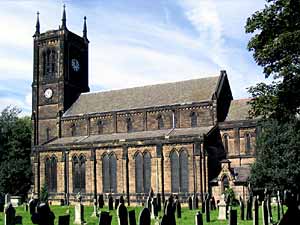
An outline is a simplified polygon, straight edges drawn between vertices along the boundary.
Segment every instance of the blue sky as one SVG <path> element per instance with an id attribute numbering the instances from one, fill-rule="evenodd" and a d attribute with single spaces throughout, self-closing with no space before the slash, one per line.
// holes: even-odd
<path id="1" fill-rule="evenodd" d="M 218 75 L 220 70 L 226 69 L 234 98 L 242 98 L 249 97 L 246 88 L 264 80 L 262 69 L 255 64 L 251 54 L 246 48 L 250 35 L 245 34 L 244 27 L 247 17 L 264 7 L 265 2 L 261 0 L 242 1 L 236 0 L 103 0 L 37 1 L 8 0 L 0 2 L 0 50 L 0 110 L 9 105 L 15 105 L 21 108 L 24 114 L 29 115 L 31 110 L 31 94 L 33 41 L 32 36 L 35 30 L 36 11 L 40 11 L 41 32 L 57 28 L 61 23 L 62 5 L 66 3 L 67 25 L 69 29 L 78 34 L 82 34 L 83 17 L 87 15 L 88 37 L 90 41 L 89 64 L 90 87 L 92 91 L 116 89 L 166 82 L 183 80 Z"/>

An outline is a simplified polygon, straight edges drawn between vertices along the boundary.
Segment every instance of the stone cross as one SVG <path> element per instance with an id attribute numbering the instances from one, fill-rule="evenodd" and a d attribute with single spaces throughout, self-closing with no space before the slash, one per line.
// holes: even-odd
<path id="1" fill-rule="evenodd" d="M 225 196 L 223 193 L 221 196 L 220 202 L 218 204 L 219 209 L 218 220 L 226 220 L 226 207 Z"/>
<path id="2" fill-rule="evenodd" d="M 144 208 L 141 212 L 139 216 L 139 225 L 150 225 L 151 223 L 151 217 L 150 212 L 148 208 Z"/>
<path id="3" fill-rule="evenodd" d="M 58 225 L 69 225 L 70 223 L 70 215 L 62 215 L 64 216 L 59 216 L 58 221 Z"/>
<path id="4" fill-rule="evenodd" d="M 203 225 L 203 221 L 202 214 L 200 212 L 196 212 L 198 213 L 195 215 L 195 225 Z"/>
<path id="5" fill-rule="evenodd" d="M 81 201 L 77 202 L 76 201 L 75 208 L 75 219 L 74 224 L 80 224 L 84 223 L 84 207 L 81 202 Z"/>
<path id="6" fill-rule="evenodd" d="M 229 213 L 229 225 L 237 225 L 237 210 L 230 210 Z"/>
<path id="7" fill-rule="evenodd" d="M 118 208 L 117 208 L 118 224 L 119 225 L 128 225 L 128 214 L 126 206 L 123 204 L 119 204 Z"/>
<path id="8" fill-rule="evenodd" d="M 129 216 L 129 225 L 136 225 L 136 223 L 135 210 L 131 210 L 131 212 L 130 210 L 128 214 Z"/>
<path id="9" fill-rule="evenodd" d="M 104 211 L 100 213 L 99 224 L 100 225 L 111 225 L 112 217 L 113 216 L 109 215 L 109 212 L 104 212 Z"/>

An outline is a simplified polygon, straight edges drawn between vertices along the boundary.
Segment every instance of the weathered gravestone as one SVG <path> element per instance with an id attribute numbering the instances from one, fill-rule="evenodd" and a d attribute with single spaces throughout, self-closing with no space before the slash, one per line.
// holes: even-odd
<path id="1" fill-rule="evenodd" d="M 151 218 L 153 219 L 158 217 L 157 203 L 157 199 L 156 198 L 152 198 L 151 205 Z"/>
<path id="2" fill-rule="evenodd" d="M 237 210 L 230 210 L 229 213 L 229 225 L 237 225 Z"/>
<path id="3" fill-rule="evenodd" d="M 5 204 L 4 213 L 4 225 L 14 225 L 15 223 L 15 212 L 16 212 L 11 203 L 9 202 Z"/>
<path id="4" fill-rule="evenodd" d="M 125 201 L 123 196 L 121 194 L 120 199 L 120 203 L 125 205 Z"/>
<path id="5" fill-rule="evenodd" d="M 177 218 L 181 218 L 181 204 L 179 200 L 177 200 L 176 205 Z"/>
<path id="6" fill-rule="evenodd" d="M 189 210 L 190 210 L 194 209 L 192 207 L 192 198 L 190 196 L 188 199 Z"/>
<path id="7" fill-rule="evenodd" d="M 128 214 L 126 206 L 123 204 L 119 204 L 118 208 L 117 208 L 118 224 L 119 225 L 128 225 Z"/>
<path id="8" fill-rule="evenodd" d="M 220 202 L 218 204 L 219 209 L 218 220 L 226 220 L 226 207 L 225 196 L 223 193 L 221 196 Z"/>
<path id="9" fill-rule="evenodd" d="M 196 209 L 196 196 L 194 195 L 192 195 L 192 209 Z"/>
<path id="10" fill-rule="evenodd" d="M 103 208 L 104 204 L 104 198 L 103 194 L 100 194 L 98 198 L 98 206 L 99 208 Z"/>
<path id="11" fill-rule="evenodd" d="M 157 193 L 157 207 L 158 211 L 161 211 L 161 197 L 160 193 Z"/>
<path id="12" fill-rule="evenodd" d="M 17 225 L 22 224 L 20 225 L 24 224 L 22 222 L 22 216 L 15 216 L 15 219 L 14 224 Z"/>
<path id="13" fill-rule="evenodd" d="M 99 221 L 99 225 L 111 225 L 112 217 L 113 216 L 109 215 L 109 212 L 101 212 L 100 215 Z"/>
<path id="14" fill-rule="evenodd" d="M 28 203 L 26 202 L 23 203 L 24 211 L 27 212 L 28 212 Z"/>
<path id="15" fill-rule="evenodd" d="M 84 207 L 81 203 L 81 199 L 77 199 L 80 201 L 76 203 L 75 206 L 75 219 L 74 224 L 80 224 L 84 223 Z"/>
<path id="16" fill-rule="evenodd" d="M 128 214 L 129 216 L 129 225 L 136 225 L 136 223 L 135 210 L 131 210 L 131 212 L 130 210 Z"/>
<path id="17" fill-rule="evenodd" d="M 37 200 L 35 199 L 31 199 L 28 204 L 29 206 L 29 211 L 32 216 L 36 211 L 37 204 Z"/>
<path id="18" fill-rule="evenodd" d="M 59 216 L 58 219 L 58 225 L 69 225 L 70 223 L 70 215 L 62 215 L 64 216 Z"/>
<path id="19" fill-rule="evenodd" d="M 266 202 L 267 209 L 268 215 L 268 222 L 269 224 L 273 224 L 272 214 L 271 201 L 270 195 L 267 195 Z"/>
<path id="20" fill-rule="evenodd" d="M 202 214 L 200 212 L 196 212 L 198 213 L 195 215 L 195 225 L 203 225 L 203 221 Z"/>
<path id="21" fill-rule="evenodd" d="M 196 195 L 195 201 L 195 205 L 196 209 L 199 209 L 199 199 Z"/>
<path id="22" fill-rule="evenodd" d="M 253 200 L 253 225 L 258 225 L 259 217 L 259 208 L 258 201 L 258 197 L 255 196 Z"/>
<path id="23" fill-rule="evenodd" d="M 281 217 L 281 204 L 280 191 L 277 191 L 277 220 L 280 221 Z"/>
<path id="24" fill-rule="evenodd" d="M 169 225 L 176 225 L 175 213 L 175 209 L 173 205 L 173 199 L 169 198 L 168 202 L 167 203 L 165 211 L 165 215 L 167 216 L 167 220 Z"/>
<path id="25" fill-rule="evenodd" d="M 55 216 L 53 212 L 50 209 L 49 205 L 46 203 L 40 203 L 37 208 L 37 212 L 32 214 L 31 219 L 33 224 L 44 225 L 54 225 Z"/>
<path id="26" fill-rule="evenodd" d="M 150 211 L 151 213 L 151 200 L 152 200 L 150 196 L 148 196 L 146 200 L 145 207 L 147 207 Z"/>
<path id="27" fill-rule="evenodd" d="M 109 195 L 108 202 L 108 204 L 109 210 L 113 210 L 114 209 L 113 206 L 113 199 L 111 195 Z"/>
<path id="28" fill-rule="evenodd" d="M 211 201 L 211 208 L 212 210 L 216 210 L 216 204 L 214 196 L 213 195 L 210 201 Z"/>
<path id="29" fill-rule="evenodd" d="M 245 208 L 243 200 L 240 195 L 240 202 L 239 200 L 240 206 L 240 220 L 244 220 L 244 214 Z"/>
<path id="30" fill-rule="evenodd" d="M 169 225 L 168 217 L 165 215 L 163 215 L 160 225 Z"/>
<path id="31" fill-rule="evenodd" d="M 115 200 L 115 209 L 117 209 L 120 203 L 120 201 L 117 197 Z"/>
<path id="32" fill-rule="evenodd" d="M 206 218 L 206 222 L 210 222 L 210 200 L 209 195 L 207 195 L 205 201 L 205 208 Z"/>
<path id="33" fill-rule="evenodd" d="M 252 220 L 252 196 L 249 196 L 247 200 L 246 216 L 247 221 L 248 220 Z"/>
<path id="34" fill-rule="evenodd" d="M 262 201 L 262 215 L 263 225 L 267 225 L 269 224 L 268 220 L 269 222 L 268 217 L 268 212 L 267 205 L 266 201 Z"/>
<path id="35" fill-rule="evenodd" d="M 139 218 L 139 225 L 150 225 L 151 223 L 151 217 L 150 212 L 148 208 L 144 208 L 141 212 Z"/>

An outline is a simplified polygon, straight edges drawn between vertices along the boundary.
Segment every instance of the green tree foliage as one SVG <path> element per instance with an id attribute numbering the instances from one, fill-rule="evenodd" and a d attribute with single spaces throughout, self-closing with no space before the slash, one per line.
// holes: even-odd
<path id="1" fill-rule="evenodd" d="M 40 197 L 40 201 L 46 203 L 48 202 L 48 198 L 49 194 L 48 193 L 48 189 L 46 185 L 45 183 L 41 190 Z"/>
<path id="2" fill-rule="evenodd" d="M 0 115 L 0 160 L 1 164 L 0 169 L 0 193 L 10 193 L 16 195 L 26 194 L 30 187 L 31 175 L 30 159 L 31 147 L 31 122 L 29 117 L 25 117 L 19 118 L 18 116 L 21 110 L 14 108 L 8 107 L 2 111 Z"/>
<path id="3" fill-rule="evenodd" d="M 255 187 L 266 187 L 270 189 L 281 189 L 279 190 L 289 189 L 293 191 L 300 191 L 300 121 L 296 119 L 285 123 L 280 123 L 276 120 L 270 120 L 262 122 L 261 126 L 262 128 L 258 135 L 256 148 L 257 154 L 257 161 L 253 164 L 250 181 Z"/>
<path id="4" fill-rule="evenodd" d="M 269 85 L 265 84 L 260 84 L 255 87 L 250 88 L 250 92 L 255 98 L 251 103 L 254 116 L 263 112 L 262 116 L 266 115 L 264 108 L 270 109 L 267 115 L 280 120 L 284 120 L 292 115 L 294 115 L 300 111 L 300 24 L 300 0 L 268 0 L 264 10 L 255 12 L 247 21 L 245 29 L 247 33 L 254 33 L 248 44 L 248 49 L 253 52 L 254 58 L 258 65 L 263 66 L 265 77 L 272 75 L 277 82 Z M 270 104 L 268 107 L 265 103 Z M 274 95 L 273 99 L 270 95 Z"/>

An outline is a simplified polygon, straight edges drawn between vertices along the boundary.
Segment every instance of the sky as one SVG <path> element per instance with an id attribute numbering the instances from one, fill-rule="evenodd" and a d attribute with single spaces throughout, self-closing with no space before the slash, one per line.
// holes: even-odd
<path id="1" fill-rule="evenodd" d="M 67 22 L 68 29 L 82 36 L 83 22 L 83 17 L 87 16 L 87 21 L 89 45 L 89 83 L 91 91 L 98 91 L 124 88 L 191 79 L 219 75 L 220 70 L 226 70 L 228 75 L 234 99 L 249 97 L 246 88 L 264 80 L 264 76 L 260 67 L 256 65 L 251 53 L 247 49 L 247 44 L 252 35 L 246 34 L 244 28 L 247 18 L 264 7 L 265 1 L 261 0 L 242 1 L 238 0 L 99 0 L 46 0 L 42 1 L 16 0 L 0 0 L 0 112 L 8 105 L 20 107 L 23 115 L 31 115 L 31 86 L 33 74 L 33 35 L 35 31 L 36 14 L 39 10 L 41 32 L 58 28 L 61 23 L 62 7 L 66 4 Z"/>

